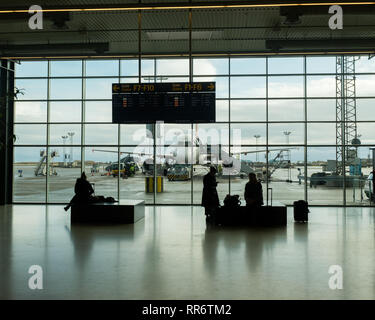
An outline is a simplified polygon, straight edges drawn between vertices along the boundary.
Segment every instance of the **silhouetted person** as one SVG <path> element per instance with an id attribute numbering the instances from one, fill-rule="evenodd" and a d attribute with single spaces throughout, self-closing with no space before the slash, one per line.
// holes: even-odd
<path id="1" fill-rule="evenodd" d="M 255 173 L 249 173 L 249 181 L 246 185 L 245 190 L 244 197 L 246 201 L 246 205 L 249 206 L 259 206 L 263 205 L 263 194 L 262 187 L 261 183 L 257 180 Z"/>
<path id="2" fill-rule="evenodd" d="M 214 216 L 216 210 L 220 205 L 218 194 L 216 189 L 217 185 L 216 178 L 215 176 L 217 171 L 214 167 L 210 167 L 210 171 L 204 176 L 203 181 L 203 187 L 202 200 L 201 207 L 202 205 L 205 209 L 205 214 L 207 218 L 210 218 Z"/>
<path id="3" fill-rule="evenodd" d="M 87 178 L 84 171 L 81 175 L 81 177 L 76 180 L 75 189 L 74 187 L 75 194 L 68 205 L 64 208 L 66 212 L 72 205 L 72 204 L 83 203 L 89 203 L 93 199 L 92 195 L 94 192 L 93 188 L 89 181 L 88 182 Z"/>

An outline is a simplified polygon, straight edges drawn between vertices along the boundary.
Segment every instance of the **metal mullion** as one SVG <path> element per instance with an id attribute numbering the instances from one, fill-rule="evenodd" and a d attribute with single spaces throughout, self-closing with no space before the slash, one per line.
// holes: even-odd
<path id="1" fill-rule="evenodd" d="M 117 199 L 120 200 L 120 179 L 121 173 L 120 168 L 121 170 L 120 163 L 120 157 L 121 133 L 121 126 L 119 122 L 118 124 L 118 147 L 117 145 L 118 153 L 118 167 L 119 171 L 117 182 Z M 120 84 L 121 80 L 121 59 L 119 59 L 118 62 L 118 81 Z M 125 171 L 126 170 L 125 167 L 125 163 L 124 165 L 124 169 Z M 124 171 L 124 175 L 127 173 Z"/>
<path id="2" fill-rule="evenodd" d="M 269 170 L 269 151 L 268 153 L 269 147 L 269 105 L 268 100 L 269 102 L 268 91 L 268 85 L 269 87 L 268 78 L 268 57 L 266 57 L 266 190 L 267 206 L 269 202 L 269 195 L 268 191 L 269 185 L 269 174 L 268 176 Z"/>
<path id="3" fill-rule="evenodd" d="M 342 167 L 343 183 L 343 206 L 346 206 L 346 160 L 345 162 L 346 154 L 346 146 L 345 142 L 346 132 L 345 124 L 346 118 L 345 109 L 346 111 L 345 104 L 345 92 L 346 94 L 345 87 L 345 78 L 344 71 L 346 67 L 346 60 L 344 59 L 344 55 L 341 56 L 342 61 L 341 72 L 341 102 L 342 106 L 341 115 L 341 130 L 342 142 L 341 140 L 342 156 L 341 162 Z"/>
<path id="4" fill-rule="evenodd" d="M 307 67 L 306 55 L 304 58 L 304 118 L 305 122 L 304 129 L 304 145 L 305 143 L 304 150 L 304 174 L 305 178 L 304 191 L 304 197 L 305 201 L 308 201 L 307 177 L 308 172 L 307 171 L 307 133 L 308 135 L 307 126 L 307 77 L 306 73 Z"/>
<path id="5" fill-rule="evenodd" d="M 49 157 L 50 149 L 49 151 L 50 133 L 50 123 L 49 125 L 50 119 L 50 95 L 51 89 L 50 91 L 51 85 L 51 81 L 50 77 L 51 67 L 50 60 L 47 60 L 47 72 L 48 76 L 47 85 L 47 112 L 46 139 L 46 144 L 47 142 L 46 149 L 46 155 L 47 153 L 46 162 L 46 166 L 45 197 L 45 203 L 48 204 L 49 198 L 49 184 L 48 186 L 49 180 L 49 174 L 50 168 Z"/>
<path id="6" fill-rule="evenodd" d="M 85 128 L 86 114 L 85 110 L 86 102 L 85 100 L 86 96 L 86 80 L 84 77 L 86 73 L 86 60 L 82 60 L 81 62 L 82 74 L 82 95 L 81 116 L 81 147 L 80 145 L 81 153 L 81 175 L 84 170 L 85 166 L 85 146 L 84 148 L 85 142 Z"/>
<path id="7" fill-rule="evenodd" d="M 232 143 L 231 138 L 231 75 L 231 58 L 229 55 L 228 60 L 228 127 L 229 151 L 229 159 L 231 156 L 231 147 Z M 231 194 L 231 175 L 229 175 L 229 182 L 228 180 L 229 186 L 229 194 Z M 222 148 L 219 149 L 221 149 L 220 151 L 221 153 Z M 241 147 L 242 149 L 242 144 Z"/>
<path id="8" fill-rule="evenodd" d="M 82 78 L 87 79 L 104 79 L 117 78 L 116 74 L 111 76 L 68 76 L 34 77 L 16 77 L 15 80 L 35 80 L 56 79 L 76 79 L 78 80 Z M 233 77 L 266 77 L 267 74 L 257 74 L 246 73 L 242 74 L 232 74 Z M 287 73 L 283 74 L 268 74 L 269 78 L 270 77 L 278 77 L 299 76 L 304 76 L 304 73 L 292 73 L 290 74 Z M 335 76 L 337 73 L 306 73 L 306 76 L 309 77 Z M 229 75 L 223 74 L 200 74 L 194 76 L 198 78 L 201 77 L 226 77 Z M 375 73 L 368 72 L 366 73 L 354 73 L 358 76 L 364 76 L 375 75 Z M 168 75 L 167 73 L 166 77 L 175 78 L 184 77 L 184 75 Z M 121 78 L 127 78 L 129 79 L 137 77 L 135 76 L 121 76 Z M 353 75 L 345 72 L 344 71 L 343 75 Z M 225 58 L 231 58 L 229 56 Z"/>
<path id="9" fill-rule="evenodd" d="M 188 18 L 189 38 L 189 82 L 192 83 L 193 81 L 193 68 L 192 47 L 192 11 L 193 10 L 189 9 L 188 14 Z M 192 205 L 194 200 L 193 197 L 193 145 L 193 130 L 194 126 L 192 122 L 191 124 L 191 148 L 190 152 L 191 158 L 191 162 L 190 166 L 191 172 L 190 195 L 190 205 Z"/>

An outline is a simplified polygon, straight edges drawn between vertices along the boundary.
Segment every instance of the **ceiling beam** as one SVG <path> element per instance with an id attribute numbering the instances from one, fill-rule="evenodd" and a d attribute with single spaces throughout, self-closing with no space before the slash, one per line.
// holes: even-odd
<path id="1" fill-rule="evenodd" d="M 375 39 L 374 38 L 370 39 L 336 39 L 304 40 L 266 40 L 266 48 L 273 51 L 288 50 L 300 50 L 302 51 L 309 50 L 313 51 L 336 50 L 340 51 L 345 50 L 375 50 Z"/>
<path id="2" fill-rule="evenodd" d="M 329 6 L 335 4 L 345 6 L 375 5 L 375 1 L 358 1 L 338 0 L 334 1 L 318 0 L 311 0 L 307 1 L 297 0 L 254 0 L 252 1 L 221 1 L 193 2 L 189 1 L 183 2 L 157 3 L 159 2 L 142 4 L 125 4 L 121 5 L 117 4 L 98 4 L 76 5 L 64 5 L 54 6 L 48 5 L 42 6 L 44 12 L 80 12 L 115 11 L 153 10 L 162 10 L 195 9 L 235 8 L 261 8 L 278 7 L 323 6 Z M 12 6 L 0 6 L 0 14 L 19 13 L 27 13 L 29 8 L 28 7 Z"/>

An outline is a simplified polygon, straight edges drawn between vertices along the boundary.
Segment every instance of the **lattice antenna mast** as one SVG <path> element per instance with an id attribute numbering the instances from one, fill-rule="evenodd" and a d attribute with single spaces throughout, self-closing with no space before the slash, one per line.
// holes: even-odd
<path id="1" fill-rule="evenodd" d="M 353 56 L 341 56 L 336 58 L 336 162 L 337 174 L 344 174 L 344 171 L 342 167 L 342 161 L 344 158 L 348 165 L 357 157 L 357 148 L 353 146 L 353 142 L 356 141 L 358 136 L 357 131 L 356 93 L 355 62 L 360 58 Z"/>

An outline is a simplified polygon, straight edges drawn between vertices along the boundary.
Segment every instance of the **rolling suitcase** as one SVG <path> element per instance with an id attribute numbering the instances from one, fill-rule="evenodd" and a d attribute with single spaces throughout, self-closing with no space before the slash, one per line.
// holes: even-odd
<path id="1" fill-rule="evenodd" d="M 308 202 L 307 202 L 303 200 L 298 200 L 293 203 L 294 207 L 294 220 L 297 222 L 307 222 L 308 220 L 308 215 L 309 211 L 308 206 Z"/>

